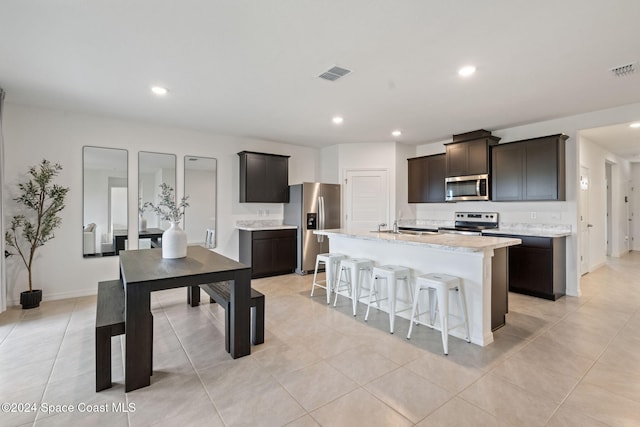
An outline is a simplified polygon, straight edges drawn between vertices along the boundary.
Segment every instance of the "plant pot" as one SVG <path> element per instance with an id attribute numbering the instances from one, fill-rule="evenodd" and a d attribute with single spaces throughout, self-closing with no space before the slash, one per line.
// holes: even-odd
<path id="1" fill-rule="evenodd" d="M 168 259 L 184 258 L 187 254 L 187 235 L 185 231 L 181 229 L 178 223 L 171 222 L 171 227 L 165 231 L 162 236 L 162 257 Z"/>
<path id="2" fill-rule="evenodd" d="M 35 308 L 39 307 L 40 303 L 42 300 L 42 290 L 33 290 L 32 292 L 28 291 L 21 292 L 20 297 L 20 303 L 23 309 L 28 309 Z"/>

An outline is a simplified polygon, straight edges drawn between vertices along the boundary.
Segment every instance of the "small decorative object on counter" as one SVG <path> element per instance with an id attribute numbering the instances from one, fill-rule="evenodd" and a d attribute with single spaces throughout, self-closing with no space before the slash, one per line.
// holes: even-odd
<path id="1" fill-rule="evenodd" d="M 161 190 L 160 201 L 157 206 L 149 203 L 155 213 L 159 215 L 162 220 L 170 221 L 171 227 L 164 232 L 162 236 L 162 257 L 168 259 L 173 259 L 186 257 L 187 253 L 187 237 L 186 233 L 179 225 L 180 222 L 184 215 L 185 208 L 189 206 L 187 202 L 188 196 L 183 197 L 178 205 L 176 205 L 174 193 L 174 189 L 165 183 L 160 185 Z"/>

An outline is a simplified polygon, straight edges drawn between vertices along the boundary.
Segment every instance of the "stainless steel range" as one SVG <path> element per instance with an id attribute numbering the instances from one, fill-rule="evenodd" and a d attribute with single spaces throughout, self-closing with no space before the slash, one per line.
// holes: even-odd
<path id="1" fill-rule="evenodd" d="M 446 233 L 470 235 L 482 235 L 482 230 L 489 229 L 493 229 L 498 228 L 498 212 L 455 212 L 455 222 L 454 227 L 441 227 L 437 230 L 441 233 Z"/>

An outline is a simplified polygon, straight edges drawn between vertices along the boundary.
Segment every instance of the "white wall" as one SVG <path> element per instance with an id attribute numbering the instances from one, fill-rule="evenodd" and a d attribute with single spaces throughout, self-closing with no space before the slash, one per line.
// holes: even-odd
<path id="1" fill-rule="evenodd" d="M 15 187 L 29 166 L 34 165 L 44 158 L 61 163 L 64 168 L 57 183 L 71 188 L 62 217 L 62 227 L 56 231 L 56 238 L 39 249 L 34 266 L 34 282 L 36 287 L 44 289 L 44 299 L 49 300 L 96 293 L 97 281 L 112 279 L 118 277 L 118 257 L 91 259 L 82 257 L 82 147 L 86 145 L 127 149 L 129 153 L 129 248 L 137 248 L 138 151 L 173 153 L 177 155 L 177 196 L 182 197 L 183 185 L 184 155 L 218 158 L 218 252 L 235 259 L 238 255 L 238 234 L 234 223 L 240 219 L 257 219 L 258 209 L 269 209 L 269 216 L 258 219 L 282 218 L 282 204 L 238 203 L 239 169 L 238 152 L 244 150 L 290 155 L 289 182 L 316 181 L 319 150 L 306 147 L 245 138 L 224 136 L 104 117 L 22 106 L 5 103 L 4 121 L 5 155 L 3 170 L 6 179 L 3 197 L 6 218 L 12 216 Z M 7 263 L 7 292 L 9 305 L 17 304 L 19 293 L 26 288 L 26 273 L 13 256 Z"/>
<path id="2" fill-rule="evenodd" d="M 415 157 L 415 146 L 393 142 L 383 142 L 379 143 L 357 143 L 336 145 L 322 149 L 321 175 L 324 182 L 344 183 L 346 170 L 363 169 L 383 169 L 389 172 L 389 214 L 392 223 L 399 214 L 404 219 L 415 218 L 415 206 L 408 203 L 408 186 L 407 182 L 408 172 L 407 158 Z"/>
<path id="3" fill-rule="evenodd" d="M 631 200 L 631 235 L 632 239 L 631 244 L 631 249 L 635 251 L 640 249 L 640 163 L 633 163 L 631 166 L 631 190 L 630 188 Z"/>
<path id="4" fill-rule="evenodd" d="M 416 204 L 412 203 L 408 203 L 408 158 L 416 157 L 416 147 L 411 145 L 396 143 L 396 209 L 397 219 L 412 219 L 416 218 Z"/>
<path id="5" fill-rule="evenodd" d="M 631 179 L 631 168 L 629 162 L 607 151 L 584 136 L 580 136 L 580 164 L 589 169 L 589 203 L 588 222 L 593 225 L 589 232 L 589 239 L 588 270 L 592 271 L 603 265 L 606 261 L 606 230 L 607 224 L 606 211 L 607 199 L 606 176 L 606 163 L 611 164 L 611 181 L 610 185 L 612 200 L 611 210 L 612 232 L 609 237 L 611 245 L 611 255 L 618 257 L 628 252 L 628 241 L 629 237 L 627 212 L 628 204 L 625 200 L 625 196 L 629 199 L 628 184 Z"/>

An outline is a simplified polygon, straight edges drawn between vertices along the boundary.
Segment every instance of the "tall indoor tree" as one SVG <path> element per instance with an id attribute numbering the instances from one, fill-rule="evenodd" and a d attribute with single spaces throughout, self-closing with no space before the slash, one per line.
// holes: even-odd
<path id="1" fill-rule="evenodd" d="M 42 297 L 42 290 L 33 290 L 32 273 L 36 250 L 55 237 L 54 230 L 60 226 L 62 220 L 59 214 L 65 206 L 65 198 L 69 190 L 69 187 L 63 187 L 52 182 L 62 169 L 60 164 L 51 162 L 45 159 L 38 164 L 29 168 L 27 181 L 18 184 L 19 196 L 14 199 L 20 207 L 20 213 L 13 216 L 9 227 L 5 234 L 5 242 L 7 246 L 14 248 L 24 264 L 28 272 L 28 282 L 29 290 L 21 293 L 20 301 L 24 309 L 38 307 Z"/>

